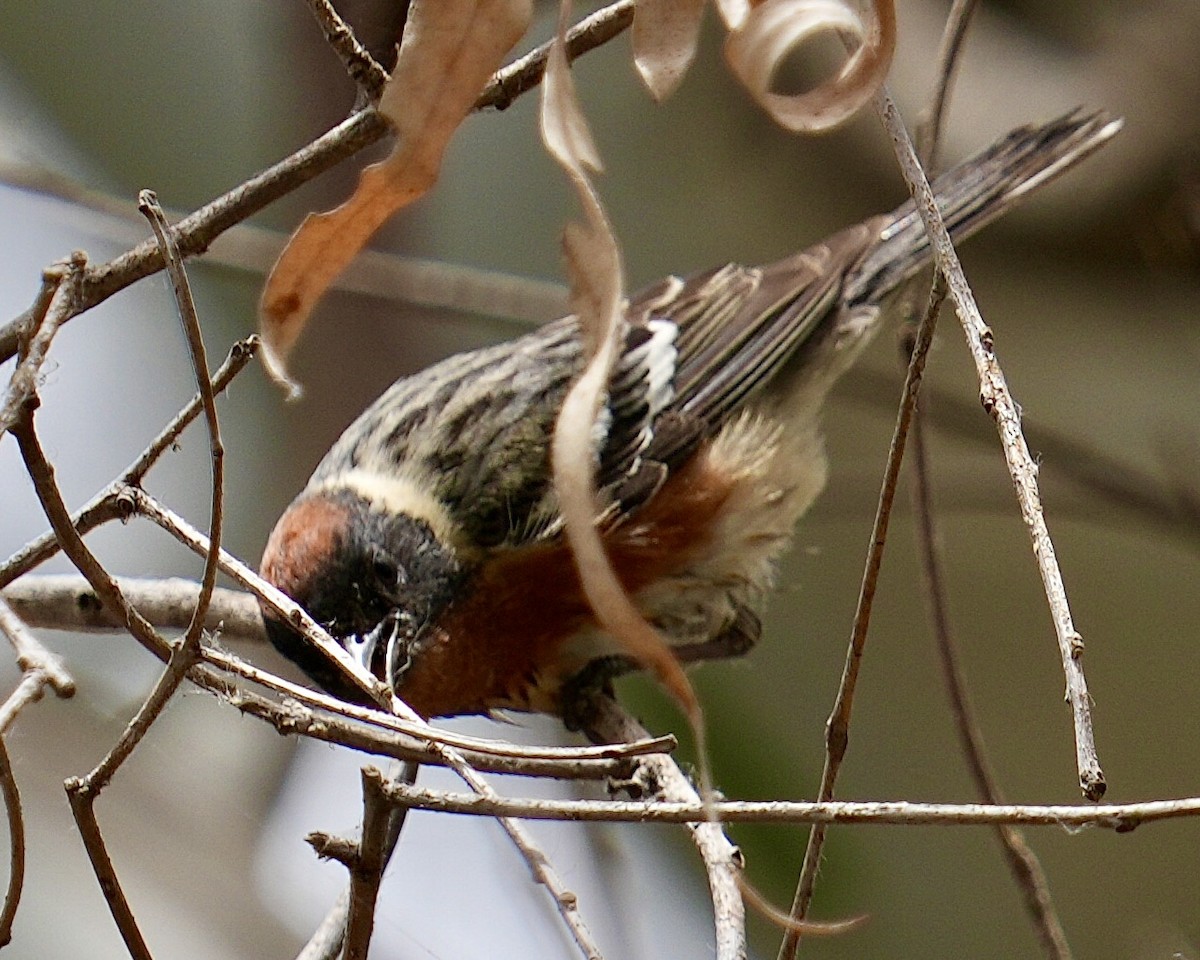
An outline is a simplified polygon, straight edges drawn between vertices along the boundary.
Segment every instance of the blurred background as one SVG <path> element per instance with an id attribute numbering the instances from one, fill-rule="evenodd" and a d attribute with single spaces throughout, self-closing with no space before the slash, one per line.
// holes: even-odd
<path id="1" fill-rule="evenodd" d="M 1198 284 L 1200 8 L 1188 1 L 1044 3 L 988 0 L 971 28 L 942 156 L 959 159 L 1011 127 L 1085 104 L 1125 116 L 1128 127 L 1112 146 L 963 248 L 963 258 L 1040 460 L 1048 517 L 1086 653 L 1098 743 L 1113 802 L 1200 795 L 1200 604 L 1195 469 L 1200 462 Z M 350 111 L 355 94 L 303 2 L 54 0 L 6 6 L 0 40 L 0 160 L 67 175 L 134 208 L 138 189 L 155 188 L 165 206 L 190 211 L 316 137 Z M 318 865 L 302 837 L 312 829 L 353 832 L 360 816 L 356 754 L 286 739 L 193 691 L 178 698 L 97 806 L 117 867 L 155 956 L 287 957 L 295 954 L 344 882 L 341 868 Z M 824 138 L 792 138 L 773 128 L 726 75 L 711 14 L 698 62 L 676 97 L 656 107 L 636 83 L 625 36 L 577 64 L 578 83 L 608 169 L 600 187 L 622 242 L 632 288 L 666 273 L 778 257 L 905 198 L 886 137 L 870 116 Z M 823 725 L 839 678 L 900 380 L 896 332 L 886 330 L 828 409 L 830 488 L 800 529 L 759 647 L 743 661 L 698 670 L 720 788 L 731 798 L 812 798 L 821 770 Z M 1009 799 L 1076 803 L 1073 742 L 1052 626 L 990 421 L 978 410 L 973 369 L 953 317 L 945 316 L 931 365 L 934 469 L 955 631 L 990 756 Z M 222 400 L 228 464 L 227 548 L 255 563 L 272 524 L 341 429 L 393 379 L 452 352 L 520 334 L 530 320 L 411 307 L 400 289 L 329 297 L 292 361 L 306 396 L 289 405 L 253 366 Z M 1038 958 L 1040 950 L 990 830 L 880 827 L 832 830 L 815 905 L 818 917 L 871 916 L 861 931 L 804 945 L 809 957 Z M 129 637 L 50 635 L 81 684 L 76 699 L 30 707 L 8 738 L 29 821 L 29 877 L 10 955 L 45 958 L 125 956 L 75 832 L 60 783 L 91 768 L 111 745 L 160 669 Z M 194 390 L 165 282 L 139 283 L 62 330 L 46 370 L 40 423 L 70 504 L 79 505 L 123 468 Z M 377 245 L 398 253 L 551 281 L 560 279 L 558 236 L 573 201 L 537 140 L 535 94 L 469 120 L 452 146 L 437 191 L 384 230 Z M 493 823 L 414 815 L 391 866 L 373 954 L 380 957 L 572 957 L 548 902 Z M 892 533 L 839 794 L 845 798 L 972 801 L 929 632 L 905 495 Z M 1077 957 L 1200 958 L 1200 823 L 1176 820 L 1126 833 L 1030 830 Z M 682 830 L 564 825 L 538 831 L 610 957 L 704 957 L 713 949 L 703 875 Z M 81 247 L 98 263 L 122 251 L 149 231 L 36 193 L 0 186 L 0 320 L 29 306 L 43 266 Z M 199 259 L 190 268 L 213 362 L 253 328 L 260 272 Z M 928 96 L 945 2 L 905 0 L 894 89 L 911 123 Z M 91 541 L 118 573 L 199 575 L 199 562 L 141 523 L 101 531 Z M 734 828 L 755 880 L 778 902 L 789 901 L 806 837 L 802 829 Z M 148 486 L 203 528 L 208 519 L 204 436 L 191 432 L 152 474 Z M 46 527 L 9 441 L 0 445 L 0 551 L 7 555 Z M 254 219 L 279 233 L 347 195 L 360 163 L 329 173 Z M 1071 480 L 1072 468 L 1111 462 L 1139 473 L 1156 511 Z M 395 40 L 398 4 L 349 0 L 339 5 L 381 57 Z M 632 680 L 623 691 L 654 732 L 681 731 L 681 720 L 645 682 Z M 518 727 L 457 726 L 542 743 L 563 736 L 550 721 L 521 719 Z M 775 956 L 777 933 L 755 927 L 756 955 Z M 540 792 L 545 786 L 506 781 L 507 792 Z M 549 34 L 546 5 L 530 45 Z"/>

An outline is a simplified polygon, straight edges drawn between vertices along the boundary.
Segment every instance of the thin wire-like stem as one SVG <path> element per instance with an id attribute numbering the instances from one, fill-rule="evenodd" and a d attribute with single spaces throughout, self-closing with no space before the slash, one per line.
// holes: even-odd
<path id="1" fill-rule="evenodd" d="M 847 747 L 855 693 L 868 633 L 868 629 L 905 447 L 941 302 L 945 295 L 944 287 L 935 282 L 910 358 L 882 482 L 842 676 L 832 709 L 826 725 L 826 757 L 818 793 L 819 801 L 833 800 L 838 776 Z M 825 838 L 825 829 L 818 823 L 810 833 L 791 910 L 793 919 L 802 920 L 808 915 Z M 782 942 L 779 955 L 784 960 L 794 957 L 800 940 L 800 931 L 789 931 Z"/>
<path id="2" fill-rule="evenodd" d="M 877 98 L 877 110 L 892 139 L 901 170 L 930 236 L 937 269 L 944 275 L 979 376 L 981 403 L 994 421 L 1027 529 L 1054 623 L 1073 720 L 1078 781 L 1084 796 L 1093 801 L 1102 798 L 1106 785 L 1095 747 L 1088 690 L 1082 667 L 1084 643 L 1073 622 L 1063 580 L 1045 519 L 1036 477 L 1037 470 L 1021 428 L 1020 415 L 997 358 L 992 330 L 985 324 L 972 295 L 929 184 L 887 88 Z"/>
<path id="3" fill-rule="evenodd" d="M 224 515 L 224 451 L 215 397 L 199 320 L 183 260 L 167 220 L 153 192 L 146 190 L 139 195 L 139 208 L 150 222 L 161 251 L 174 295 L 197 383 L 209 439 L 211 474 L 211 497 L 209 535 L 209 548 L 205 557 L 200 589 L 193 615 L 181 642 L 181 646 L 198 647 L 200 635 L 215 586 Z"/>
<path id="4" fill-rule="evenodd" d="M 918 152 L 930 176 L 938 170 L 937 151 L 950 92 L 957 74 L 967 30 L 978 5 L 978 0 L 954 0 L 948 14 L 938 53 L 934 87 L 929 104 L 918 122 L 916 136 Z"/>
<path id="5" fill-rule="evenodd" d="M 919 552 L 931 622 L 943 675 L 963 753 L 980 799 L 986 804 L 1001 805 L 1004 799 L 988 760 L 982 734 L 975 719 L 949 619 L 949 611 L 931 492 L 929 463 L 924 422 L 927 411 L 923 401 L 918 408 L 912 431 L 910 465 L 913 475 L 912 496 Z M 1037 857 L 1018 828 L 1008 825 L 996 825 L 997 837 L 1047 955 L 1055 960 L 1070 960 L 1072 953 L 1050 892 L 1048 881 Z"/>
<path id="6" fill-rule="evenodd" d="M 915 827 L 993 827 L 996 823 L 1058 828 L 1099 828 L 1123 834 L 1146 824 L 1200 817 L 1200 796 L 1168 800 L 1144 801 L 1121 804 L 1079 804 L 1069 805 L 941 803 L 898 801 L 716 801 L 716 809 L 724 823 L 876 825 L 888 824 Z M 705 807 L 698 799 L 679 801 L 665 798 L 633 801 L 496 797 L 396 786 L 386 787 L 390 801 L 416 809 L 475 816 L 582 822 L 665 823 L 705 826 Z"/>

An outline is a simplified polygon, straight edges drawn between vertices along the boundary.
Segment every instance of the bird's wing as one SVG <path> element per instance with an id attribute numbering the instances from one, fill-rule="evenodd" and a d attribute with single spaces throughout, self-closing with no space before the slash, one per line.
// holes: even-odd
<path id="1" fill-rule="evenodd" d="M 747 268 L 733 263 L 683 280 L 666 280 L 640 293 L 631 302 L 626 314 L 632 331 L 657 329 L 663 335 L 647 339 L 645 358 L 627 350 L 612 379 L 608 407 L 611 419 L 598 473 L 599 487 L 612 489 L 621 511 L 631 510 L 651 496 L 671 472 L 782 368 L 791 356 L 837 315 L 843 276 L 878 238 L 878 221 L 847 229 L 821 244 L 765 267 Z M 664 383 L 669 389 L 669 399 L 663 399 Z"/>

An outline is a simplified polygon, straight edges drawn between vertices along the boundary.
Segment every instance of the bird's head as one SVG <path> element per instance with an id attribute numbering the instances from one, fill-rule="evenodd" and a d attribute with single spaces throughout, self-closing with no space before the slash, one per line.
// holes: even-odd
<path id="1" fill-rule="evenodd" d="M 364 668 L 399 692 L 405 672 L 419 654 L 431 626 L 453 598 L 464 568 L 448 539 L 441 516 L 391 483 L 351 476 L 304 492 L 282 515 L 270 537 L 261 562 L 261 575 L 305 608 Z M 365 697 L 315 647 L 285 623 L 264 610 L 268 634 L 272 644 L 332 695 L 362 703 Z"/>

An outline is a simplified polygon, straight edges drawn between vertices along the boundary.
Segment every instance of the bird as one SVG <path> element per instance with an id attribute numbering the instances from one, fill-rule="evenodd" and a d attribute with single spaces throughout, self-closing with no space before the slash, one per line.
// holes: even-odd
<path id="1" fill-rule="evenodd" d="M 560 404 L 585 363 L 579 324 L 568 316 L 510 341 L 460 354 L 397 381 L 340 436 L 271 532 L 260 564 L 261 576 L 303 606 L 358 662 L 424 718 L 529 711 L 565 716 L 584 678 L 609 677 L 631 665 L 598 624 L 586 600 L 557 507 L 548 450 Z M 617 576 L 642 614 L 662 633 L 683 664 L 743 655 L 757 642 L 779 562 L 798 522 L 825 484 L 826 462 L 820 424 L 822 401 L 875 333 L 898 289 L 931 261 L 924 225 L 911 201 L 776 262 L 756 267 L 727 264 L 686 278 L 668 277 L 627 299 L 619 353 L 593 433 L 599 532 Z M 1020 127 L 933 183 L 943 217 L 955 240 L 974 232 L 1028 193 L 1091 154 L 1121 126 L 1105 114 L 1076 111 L 1046 123 Z M 364 702 L 364 694 L 317 647 L 264 607 L 268 638 L 319 686 L 344 700 Z"/>

